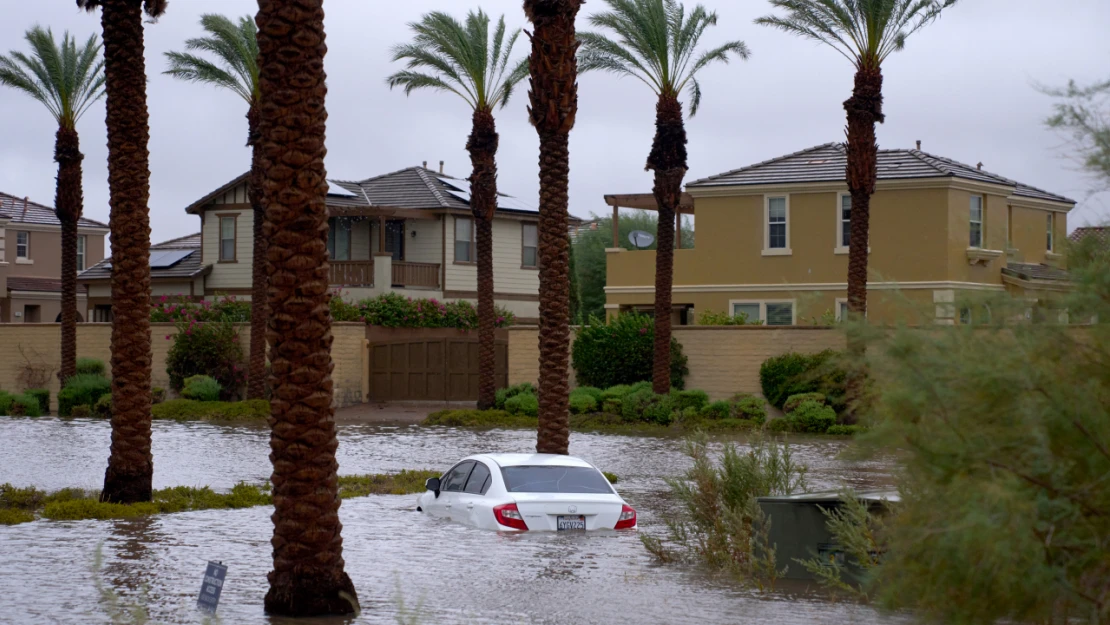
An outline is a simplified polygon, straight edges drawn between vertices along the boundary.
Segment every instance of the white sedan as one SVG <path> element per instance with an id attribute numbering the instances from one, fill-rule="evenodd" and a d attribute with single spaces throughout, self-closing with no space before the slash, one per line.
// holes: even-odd
<path id="1" fill-rule="evenodd" d="M 418 497 L 418 510 L 429 515 L 484 529 L 507 531 L 561 531 L 635 528 L 637 523 L 636 511 L 617 494 L 605 476 L 594 466 L 576 457 L 544 454 L 487 454 L 470 456 L 460 461 L 441 477 L 427 479 L 427 491 Z"/>

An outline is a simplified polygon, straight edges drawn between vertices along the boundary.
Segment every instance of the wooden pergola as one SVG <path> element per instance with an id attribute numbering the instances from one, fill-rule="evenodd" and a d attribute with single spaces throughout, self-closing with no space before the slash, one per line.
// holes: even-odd
<path id="1" fill-rule="evenodd" d="M 607 205 L 613 207 L 613 225 L 612 230 L 613 234 L 612 247 L 615 248 L 619 247 L 619 208 L 625 208 L 658 211 L 658 204 L 653 194 L 609 194 L 604 196 Z M 687 193 L 682 193 L 679 205 L 676 210 L 676 247 L 681 250 L 681 215 L 695 215 L 694 198 Z"/>

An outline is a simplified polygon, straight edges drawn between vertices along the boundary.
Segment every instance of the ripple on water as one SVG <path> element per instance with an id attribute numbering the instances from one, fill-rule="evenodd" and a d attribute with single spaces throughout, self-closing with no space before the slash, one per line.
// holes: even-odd
<path id="1" fill-rule="evenodd" d="M 654 564 L 635 533 L 605 532 L 587 535 L 503 534 L 475 530 L 429 518 L 414 512 L 414 497 L 383 496 L 345 501 L 341 509 L 347 570 L 358 588 L 364 611 L 359 619 L 321 620 L 327 623 L 538 623 L 555 625 L 629 622 L 703 625 L 721 623 L 892 623 L 901 621 L 866 607 L 786 594 L 759 595 L 688 569 Z M 261 607 L 271 563 L 269 507 L 244 510 L 195 512 L 126 521 L 38 522 L 0 529 L 0 550 L 6 561 L 0 572 L 0 622 L 109 623 L 104 592 L 117 593 L 124 604 L 143 596 L 154 623 L 200 623 L 194 606 L 205 561 L 218 558 L 230 567 L 219 613 L 225 623 L 283 623 L 263 616 Z M 8 451 L 0 459 L 0 481 L 52 489 L 68 486 L 100 487 L 111 432 L 102 420 L 0 419 L 0 437 Z M 258 481 L 269 477 L 268 432 L 264 427 L 158 423 L 154 425 L 155 487 L 185 484 L 228 487 L 241 480 Z M 340 473 L 376 473 L 417 467 L 446 468 L 454 459 L 476 452 L 527 451 L 535 447 L 532 431 L 491 431 L 340 425 Z M 620 476 L 619 491 L 641 511 L 641 532 L 662 532 L 661 514 L 672 507 L 664 480 L 690 466 L 675 439 L 575 433 L 571 451 Z M 872 487 L 890 480 L 882 464 L 849 462 L 836 458 L 845 442 L 808 438 L 793 445 L 798 458 L 810 466 L 813 488 Z M 98 575 L 92 572 L 93 552 L 100 543 L 105 561 Z"/>

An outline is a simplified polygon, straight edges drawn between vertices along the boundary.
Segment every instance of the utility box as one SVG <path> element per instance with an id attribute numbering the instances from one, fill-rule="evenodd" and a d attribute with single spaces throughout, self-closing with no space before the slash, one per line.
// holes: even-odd
<path id="1" fill-rule="evenodd" d="M 769 541 L 776 549 L 776 569 L 786 568 L 785 579 L 814 580 L 813 576 L 796 560 L 807 560 L 817 555 L 824 561 L 836 560 L 843 568 L 849 579 L 857 578 L 860 573 L 857 567 L 849 565 L 842 550 L 835 542 L 827 526 L 827 516 L 821 511 L 834 509 L 842 505 L 841 492 L 831 491 L 784 496 L 762 497 L 756 499 L 763 513 L 771 522 Z M 875 491 L 854 494 L 861 500 L 867 502 L 873 513 L 880 513 L 886 506 L 886 502 L 899 502 L 899 494 L 895 491 Z"/>

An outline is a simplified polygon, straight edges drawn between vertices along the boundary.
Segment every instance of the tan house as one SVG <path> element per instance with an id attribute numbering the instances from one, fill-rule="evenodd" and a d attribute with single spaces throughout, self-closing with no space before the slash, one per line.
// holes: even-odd
<path id="1" fill-rule="evenodd" d="M 0 192 L 0 323 L 59 322 L 61 309 L 61 225 L 53 208 Z M 78 224 L 78 239 L 77 260 L 79 272 L 104 258 L 105 238 L 109 231 L 108 225 L 83 217 Z M 81 312 L 86 309 L 84 288 L 78 288 L 79 320 L 86 319 Z"/>
<path id="2" fill-rule="evenodd" d="M 1073 200 L 916 149 L 879 151 L 877 186 L 870 208 L 869 319 L 889 323 L 903 318 L 905 298 L 941 323 L 953 323 L 971 313 L 954 305 L 967 292 L 1007 291 L 1036 303 L 1070 287 L 1061 249 Z M 683 213 L 696 215 L 698 236 L 696 248 L 675 250 L 673 297 L 676 323 L 692 323 L 701 310 L 742 314 L 769 325 L 803 325 L 846 314 L 847 280 L 851 200 L 844 178 L 846 159 L 844 144 L 830 143 L 687 184 Z M 611 315 L 623 310 L 651 310 L 654 294 L 655 251 L 629 251 L 615 248 L 608 250 L 606 306 Z M 646 195 L 606 196 L 611 207 L 650 208 L 654 201 Z"/>
<path id="3" fill-rule="evenodd" d="M 333 286 L 350 302 L 392 291 L 413 297 L 477 301 L 476 240 L 469 204 L 469 183 L 423 167 L 413 167 L 360 181 L 331 181 L 327 201 L 330 214 L 328 245 Z M 253 254 L 253 213 L 247 197 L 247 173 L 214 190 L 185 209 L 200 218 L 200 234 L 152 246 L 152 289 L 154 295 L 182 295 L 196 299 L 230 296 L 250 300 Z M 501 195 L 493 224 L 496 302 L 525 322 L 538 320 L 538 211 L 510 197 Z M 110 271 L 99 266 L 81 275 L 81 282 L 89 285 L 90 306 L 101 316 L 110 315 Z"/>

